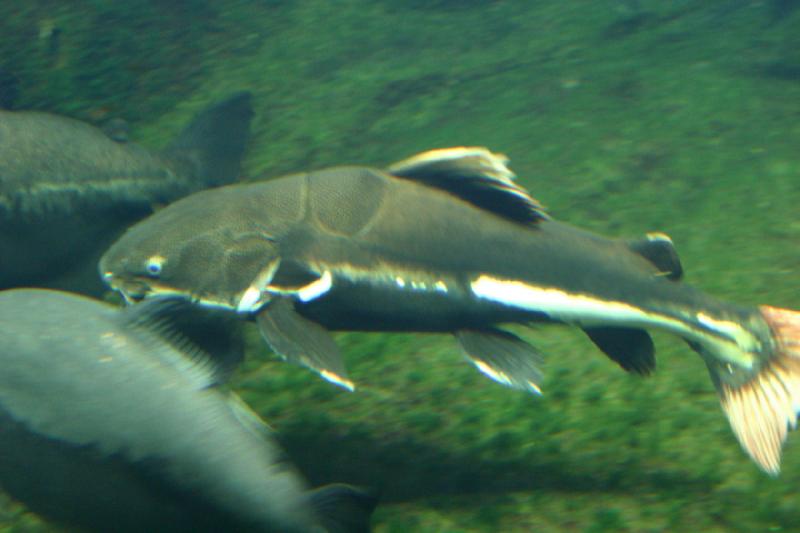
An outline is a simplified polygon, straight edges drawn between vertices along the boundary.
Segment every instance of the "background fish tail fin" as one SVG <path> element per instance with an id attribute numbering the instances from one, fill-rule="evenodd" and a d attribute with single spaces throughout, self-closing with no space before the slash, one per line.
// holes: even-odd
<path id="1" fill-rule="evenodd" d="M 781 449 L 789 430 L 796 427 L 798 411 L 800 411 L 800 312 L 761 306 L 760 311 L 771 332 L 773 344 L 770 357 L 753 369 L 740 369 L 722 364 L 715 364 L 707 359 L 707 364 L 720 396 L 721 404 L 742 447 L 761 469 L 774 476 L 780 472 Z"/>
<path id="2" fill-rule="evenodd" d="M 325 530 L 330 533 L 367 533 L 371 531 L 370 522 L 371 515 L 377 503 L 378 499 L 375 495 L 367 491 L 344 484 L 332 484 L 311 491 L 310 496 L 311 504 Z"/>
<path id="3" fill-rule="evenodd" d="M 198 113 L 173 142 L 164 150 L 168 158 L 176 160 L 182 165 L 189 165 L 192 176 L 204 185 L 220 185 L 234 181 L 238 176 L 240 169 L 240 163 L 250 136 L 250 123 L 253 116 L 250 92 L 238 92 L 223 100 L 214 104 Z"/>

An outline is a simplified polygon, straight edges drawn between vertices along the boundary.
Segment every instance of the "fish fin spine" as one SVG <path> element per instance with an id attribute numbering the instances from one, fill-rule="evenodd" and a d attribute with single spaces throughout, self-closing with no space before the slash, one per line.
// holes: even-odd
<path id="1" fill-rule="evenodd" d="M 309 499 L 319 521 L 326 532 L 333 533 L 367 533 L 371 531 L 370 524 L 370 517 L 378 501 L 378 495 L 372 491 L 354 487 L 349 485 L 339 483 L 324 486 L 309 492 Z"/>
<path id="2" fill-rule="evenodd" d="M 779 475 L 781 450 L 789 429 L 795 429 L 800 408 L 800 312 L 765 306 L 761 306 L 759 310 L 771 333 L 773 344 L 771 353 L 760 365 L 750 370 L 732 368 L 728 364 L 725 370 L 708 365 L 720 396 L 722 407 L 742 447 L 761 469 L 773 476 Z M 749 378 L 742 382 L 736 378 L 737 370 L 739 374 L 749 372 Z"/>

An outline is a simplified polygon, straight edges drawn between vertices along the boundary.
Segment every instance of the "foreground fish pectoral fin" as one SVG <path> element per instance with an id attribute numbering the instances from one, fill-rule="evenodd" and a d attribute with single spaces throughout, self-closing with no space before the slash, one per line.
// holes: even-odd
<path id="1" fill-rule="evenodd" d="M 483 373 L 492 379 L 506 386 L 529 391 L 541 395 L 541 385 L 543 378 L 541 367 L 543 363 L 543 357 L 535 348 L 512 333 L 496 329 L 484 329 L 480 330 L 459 330 L 455 335 L 467 358 Z"/>
<path id="2" fill-rule="evenodd" d="M 329 332 L 320 325 L 301 316 L 294 308 L 294 302 L 289 298 L 278 298 L 256 315 L 256 321 L 263 337 L 272 349 L 288 361 L 308 367 L 319 373 L 324 378 L 353 392 L 355 387 L 352 381 L 348 378 L 341 354 Z"/>
<path id="3" fill-rule="evenodd" d="M 541 204 L 530 195 L 525 189 L 514 182 L 515 175 L 507 166 L 508 158 L 501 154 L 496 154 L 483 147 L 454 147 L 427 151 L 391 165 L 385 170 L 393 176 L 420 181 L 426 184 L 446 191 L 481 208 L 517 222 L 532 223 L 549 218 Z"/>
<path id="4" fill-rule="evenodd" d="M 370 530 L 370 517 L 378 502 L 378 497 L 371 491 L 344 484 L 332 484 L 321 487 L 309 492 L 308 496 L 312 507 L 325 531 L 330 532 L 368 533 Z"/>
<path id="5" fill-rule="evenodd" d="M 627 242 L 628 248 L 645 258 L 658 269 L 658 271 L 668 279 L 672 281 L 679 281 L 683 275 L 683 268 L 678 254 L 671 239 L 666 234 L 660 233 L 648 233 L 645 238 L 629 241 Z"/>
<path id="6" fill-rule="evenodd" d="M 179 326 L 179 317 L 196 312 L 190 303 L 181 298 L 165 297 L 158 297 L 124 308 L 115 319 L 135 336 L 138 332 L 138 340 L 151 348 L 151 356 L 160 358 L 162 363 L 178 370 L 191 380 L 197 390 L 215 386 L 225 381 L 240 358 L 235 346 L 226 342 L 217 342 L 213 353 L 207 351 L 186 334 Z M 173 347 L 174 351 L 158 349 L 165 343 Z"/>
<path id="7" fill-rule="evenodd" d="M 647 376 L 655 370 L 656 365 L 654 345 L 651 336 L 645 331 L 640 329 L 620 327 L 584 327 L 583 330 L 596 346 L 625 370 Z"/>
<path id="8" fill-rule="evenodd" d="M 800 312 L 761 306 L 760 312 L 771 333 L 773 345 L 768 357 L 759 365 L 749 369 L 740 368 L 711 358 L 701 347 L 693 345 L 704 357 L 720 397 L 721 404 L 742 447 L 762 470 L 772 475 L 779 474 L 781 449 L 790 428 L 795 430 L 800 409 Z"/>

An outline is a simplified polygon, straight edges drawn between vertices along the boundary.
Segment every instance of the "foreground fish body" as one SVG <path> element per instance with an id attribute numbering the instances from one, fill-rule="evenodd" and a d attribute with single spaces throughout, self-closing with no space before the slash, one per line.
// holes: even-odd
<path id="1" fill-rule="evenodd" d="M 154 204 L 165 204 L 199 189 L 231 182 L 238 176 L 240 162 L 248 137 L 252 112 L 249 93 L 237 93 L 199 113 L 170 146 L 161 153 L 153 152 L 133 143 L 119 141 L 120 137 L 73 119 L 45 113 L 0 111 L 0 272 L 0 288 L 28 285 L 52 284 L 54 278 L 90 262 L 91 279 L 95 284 L 94 267 L 100 254 L 127 226 L 151 213 Z"/>
<path id="2" fill-rule="evenodd" d="M 645 374 L 655 369 L 653 342 L 644 328 L 656 328 L 680 335 L 703 357 L 739 442 L 763 470 L 775 474 L 779 469 L 780 451 L 789 425 L 794 428 L 800 397 L 800 314 L 768 307 L 752 308 L 723 303 L 679 282 L 683 269 L 668 237 L 656 233 L 638 241 L 609 240 L 551 219 L 528 193 L 516 185 L 503 157 L 479 148 L 454 148 L 423 153 L 383 170 L 358 167 L 333 168 L 260 183 L 232 186 L 189 196 L 133 227 L 101 258 L 100 272 L 109 284 L 131 300 L 160 293 L 181 296 L 199 304 L 254 315 L 267 342 L 281 356 L 313 368 L 326 378 L 352 390 L 340 357 L 326 329 L 454 332 L 465 354 L 482 372 L 503 384 L 539 393 L 541 357 L 532 346 L 496 326 L 505 322 L 560 322 L 580 325 L 598 347 L 627 370 Z"/>
<path id="3" fill-rule="evenodd" d="M 9 493 L 43 515 L 57 521 L 95 531 L 298 531 L 325 531 L 326 517 L 316 514 L 315 505 L 328 510 L 350 506 L 364 515 L 355 521 L 361 526 L 341 531 L 366 531 L 372 501 L 341 485 L 309 493 L 297 472 L 286 460 L 259 418 L 234 396 L 216 389 L 209 360 L 169 334 L 164 335 L 164 323 L 154 319 L 152 304 L 122 311 L 100 302 L 68 293 L 37 289 L 18 289 L 0 292 L 0 468 L 0 483 Z"/>

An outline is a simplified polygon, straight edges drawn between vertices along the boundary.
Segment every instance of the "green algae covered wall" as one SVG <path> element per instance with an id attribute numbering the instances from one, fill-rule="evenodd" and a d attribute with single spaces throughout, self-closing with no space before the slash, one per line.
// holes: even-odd
<path id="1" fill-rule="evenodd" d="M 245 88 L 254 92 L 257 114 L 244 179 L 260 179 L 298 170 L 348 163 L 385 164 L 425 149 L 455 145 L 484 145 L 508 155 L 520 181 L 558 218 L 611 236 L 630 237 L 656 230 L 672 235 L 687 271 L 686 281 L 727 300 L 800 308 L 800 12 L 796 1 L 695 1 L 347 0 L 183 2 L 66 1 L 0 2 L 0 71 L 16 81 L 15 106 L 64 113 L 97 123 L 117 116 L 130 121 L 134 140 L 161 147 L 199 107 L 229 92 Z M 702 361 L 678 339 L 656 334 L 659 370 L 647 380 L 624 374 L 577 332 L 562 328 L 516 329 L 548 356 L 543 398 L 536 398 L 495 385 L 466 364 L 451 338 L 433 335 L 343 333 L 336 336 L 359 390 L 349 395 L 304 370 L 281 363 L 248 328 L 248 360 L 231 385 L 275 427 L 289 453 L 313 483 L 345 481 L 379 488 L 383 500 L 373 519 L 378 532 L 433 531 L 800 531 L 800 435 L 790 435 L 780 478 L 763 476 L 741 451 L 723 415 Z M 19 506 L 8 503 L 0 515 L 7 531 L 42 531 L 50 529 Z"/>

